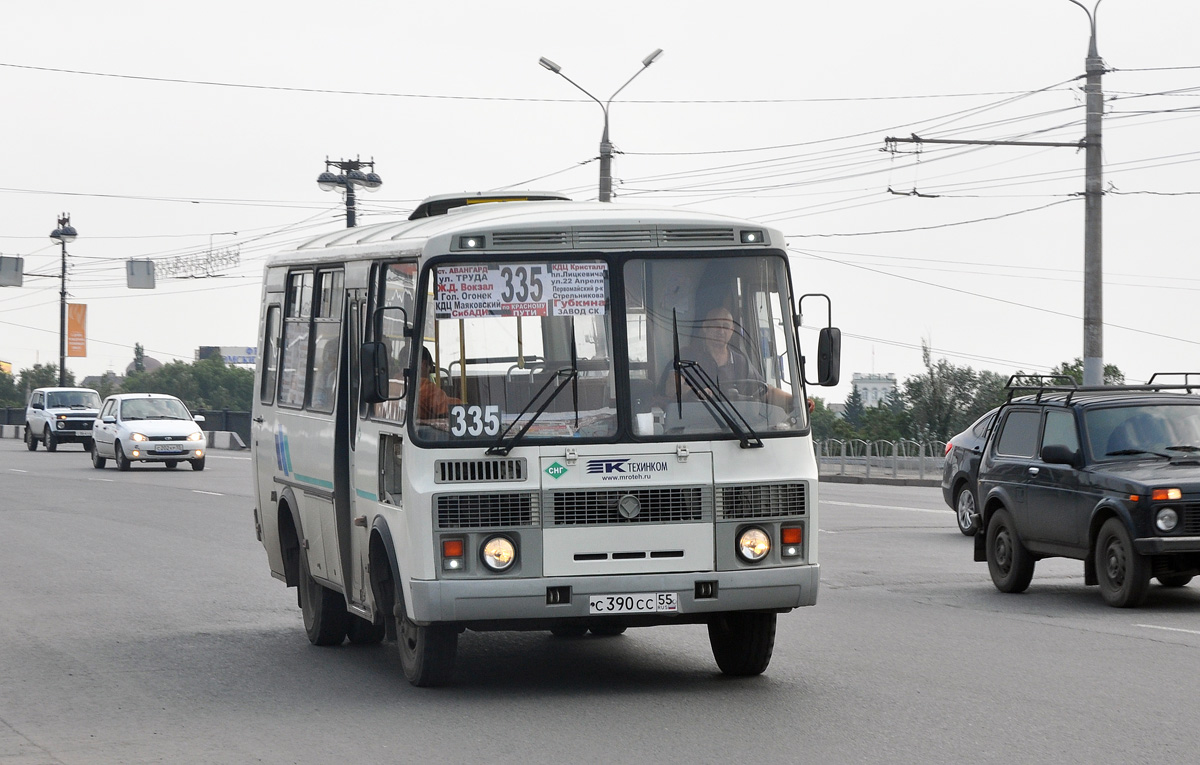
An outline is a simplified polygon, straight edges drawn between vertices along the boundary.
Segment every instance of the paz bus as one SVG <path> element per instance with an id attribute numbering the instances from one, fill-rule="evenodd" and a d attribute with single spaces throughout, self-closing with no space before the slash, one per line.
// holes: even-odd
<path id="1" fill-rule="evenodd" d="M 826 295 L 795 295 L 781 232 L 749 221 L 687 211 L 548 199 L 441 206 L 441 213 L 329 233 L 271 258 L 265 268 L 252 437 L 256 490 L 255 525 L 273 576 L 296 590 L 307 638 L 318 646 L 396 641 L 406 679 L 420 687 L 451 681 L 459 635 L 466 630 L 545 630 L 558 637 L 619 635 L 628 628 L 704 623 L 718 669 L 729 675 L 759 675 L 771 660 L 778 614 L 816 603 L 819 577 L 817 533 L 818 476 L 808 417 L 806 385 L 835 385 L 839 376 L 840 336 Z M 816 327 L 803 326 L 798 308 L 806 300 L 818 305 Z"/>

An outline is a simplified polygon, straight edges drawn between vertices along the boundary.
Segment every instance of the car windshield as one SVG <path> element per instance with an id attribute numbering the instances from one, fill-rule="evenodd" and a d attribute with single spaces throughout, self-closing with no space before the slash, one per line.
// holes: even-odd
<path id="1" fill-rule="evenodd" d="M 120 415 L 122 420 L 151 420 L 155 419 L 168 420 L 190 420 L 191 416 L 185 406 L 178 399 L 151 398 L 127 400 L 121 403 Z"/>
<path id="2" fill-rule="evenodd" d="M 593 260 L 542 262 L 531 260 L 522 262 L 483 263 L 463 262 L 436 266 L 432 271 L 433 309 L 423 328 L 414 422 L 417 437 L 428 441 L 496 444 L 523 434 L 525 440 L 568 437 L 607 438 L 617 433 L 608 264 Z"/>
<path id="3" fill-rule="evenodd" d="M 1097 459 L 1135 458 L 1149 454 L 1172 456 L 1200 451 L 1200 403 L 1180 403 L 1095 408 L 1085 411 L 1084 418 L 1087 437 L 1093 457 Z"/>
<path id="4" fill-rule="evenodd" d="M 100 405 L 100 399 L 97 392 L 88 390 L 78 391 L 53 391 L 47 393 L 46 408 L 98 409 Z"/>

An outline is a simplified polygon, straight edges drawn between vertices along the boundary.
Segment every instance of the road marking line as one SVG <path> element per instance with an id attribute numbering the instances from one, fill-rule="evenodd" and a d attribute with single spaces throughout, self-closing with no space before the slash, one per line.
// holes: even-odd
<path id="1" fill-rule="evenodd" d="M 215 496 L 226 496 L 223 494 L 214 492 L 198 490 L 193 490 L 193 493 L 197 493 Z"/>
<path id="2" fill-rule="evenodd" d="M 114 482 L 115 479 L 99 478 L 88 478 L 87 481 L 110 482 Z"/>
<path id="3" fill-rule="evenodd" d="M 19 469 L 15 469 L 11 468 L 9 469 L 11 472 L 26 473 L 29 471 Z"/>
<path id="4" fill-rule="evenodd" d="M 889 506 L 836 501 L 824 500 L 819 500 L 819 505 L 832 505 L 876 509 L 901 510 L 914 512 L 937 513 L 953 513 L 953 509 L 936 509 L 896 506 Z"/>
<path id="5" fill-rule="evenodd" d="M 1200 635 L 1200 631 L 1196 630 L 1183 629 L 1179 628 L 1173 628 L 1162 626 L 1146 624 L 1136 624 L 1133 626 L 1150 629 L 1154 629 L 1166 631 L 1188 633 L 1186 634 Z"/>

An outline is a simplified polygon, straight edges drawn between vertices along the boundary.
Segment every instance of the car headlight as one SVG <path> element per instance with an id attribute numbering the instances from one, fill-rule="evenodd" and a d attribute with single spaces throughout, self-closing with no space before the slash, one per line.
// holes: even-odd
<path id="1" fill-rule="evenodd" d="M 1176 509 L 1172 507 L 1162 507 L 1156 512 L 1155 523 L 1156 527 L 1160 532 L 1167 533 L 1172 532 L 1177 527 L 1179 520 L 1179 515 Z"/>
<path id="2" fill-rule="evenodd" d="M 187 440 L 192 441 L 200 441 L 203 437 L 203 433 L 199 432 L 195 432 L 188 435 Z"/>
<path id="3" fill-rule="evenodd" d="M 506 570 L 512 566 L 516 558 L 516 551 L 513 542 L 506 537 L 496 536 L 487 540 L 481 548 L 481 557 L 486 566 L 492 570 L 497 572 Z"/>
<path id="4" fill-rule="evenodd" d="M 135 432 L 130 435 L 130 440 L 137 442 L 147 441 L 148 439 L 145 435 L 140 433 Z"/>
<path id="5" fill-rule="evenodd" d="M 739 535 L 737 548 L 740 556 L 748 562 L 756 562 L 762 560 L 769 552 L 771 548 L 770 537 L 761 529 L 754 526 L 745 530 Z"/>

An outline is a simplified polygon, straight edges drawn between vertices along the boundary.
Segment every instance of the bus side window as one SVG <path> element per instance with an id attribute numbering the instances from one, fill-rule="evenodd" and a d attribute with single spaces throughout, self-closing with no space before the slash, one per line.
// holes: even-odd
<path id="1" fill-rule="evenodd" d="M 311 389 L 308 406 L 311 410 L 328 413 L 333 410 L 336 392 L 340 339 L 343 290 L 343 271 L 318 272 L 316 310 L 313 320 L 313 351 L 311 363 Z"/>
<path id="2" fill-rule="evenodd" d="M 288 279 L 287 302 L 283 331 L 279 394 L 278 404 L 298 408 L 303 405 L 308 371 L 308 357 L 313 281 L 312 271 L 290 273 Z"/>
<path id="3" fill-rule="evenodd" d="M 278 355 L 280 312 L 280 305 L 273 304 L 268 307 L 264 327 L 264 335 L 260 346 L 263 350 L 259 361 L 263 366 L 263 372 L 261 380 L 260 401 L 265 404 L 273 404 L 278 373 Z"/>

